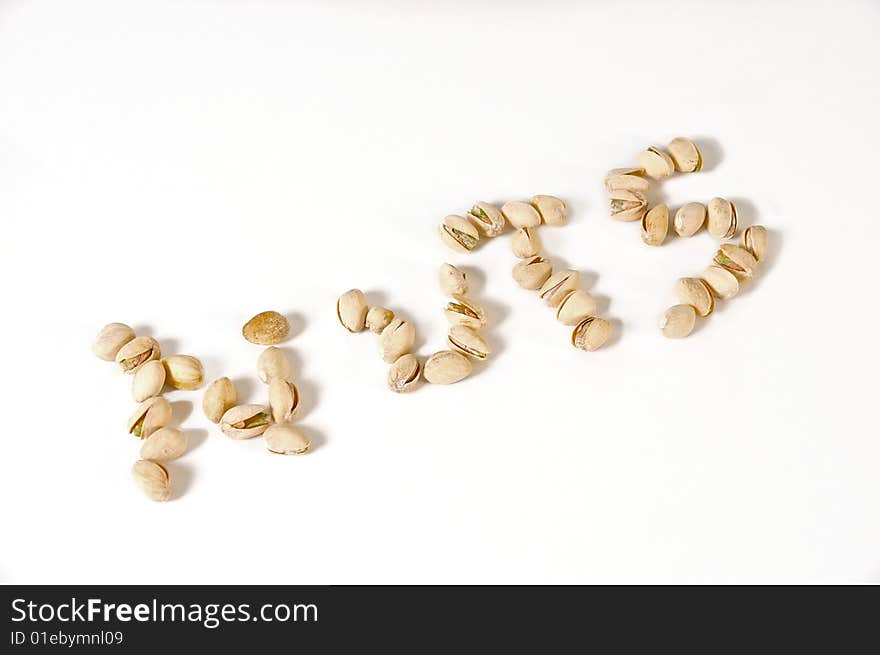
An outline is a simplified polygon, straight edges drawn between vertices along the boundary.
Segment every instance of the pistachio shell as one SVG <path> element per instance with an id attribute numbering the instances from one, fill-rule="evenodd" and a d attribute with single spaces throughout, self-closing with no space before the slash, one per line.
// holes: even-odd
<path id="1" fill-rule="evenodd" d="M 287 339 L 290 329 L 290 325 L 286 317 L 275 311 L 270 310 L 259 313 L 250 319 L 242 328 L 242 335 L 247 341 L 259 345 L 275 345 Z"/>
<path id="2" fill-rule="evenodd" d="M 591 316 L 586 318 L 575 326 L 572 332 L 571 342 L 574 347 L 586 351 L 594 351 L 601 347 L 607 340 L 611 334 L 612 326 L 608 321 L 600 318 Z"/>
<path id="3" fill-rule="evenodd" d="M 688 237 L 692 236 L 698 232 L 705 222 L 707 210 L 705 205 L 695 202 L 690 202 L 679 208 L 674 217 L 674 227 L 677 234 L 683 237 Z"/>
<path id="4" fill-rule="evenodd" d="M 537 233 L 536 228 L 521 228 L 515 232 L 511 240 L 512 248 L 514 255 L 519 258 L 529 258 L 537 256 L 540 252 L 541 248 L 541 243 Z"/>
<path id="5" fill-rule="evenodd" d="M 692 141 L 683 137 L 675 137 L 669 144 L 667 149 L 677 171 L 682 172 L 696 172 L 701 170 L 702 166 L 702 159 L 700 151 Z"/>
<path id="6" fill-rule="evenodd" d="M 606 174 L 605 180 L 606 189 L 609 179 L 619 176 L 625 175 L 638 176 L 644 176 L 646 171 L 642 168 L 634 167 L 625 167 L 612 169 Z"/>
<path id="7" fill-rule="evenodd" d="M 413 346 L 415 339 L 415 330 L 414 325 L 399 318 L 394 318 L 386 327 L 382 332 L 380 336 L 380 347 L 382 354 L 383 360 L 389 363 L 393 363 L 400 357 L 405 354 L 409 353 Z"/>
<path id="8" fill-rule="evenodd" d="M 177 389 L 192 390 L 200 388 L 204 381 L 204 376 L 202 364 L 197 358 L 189 355 L 172 355 L 161 359 L 166 372 L 166 380 L 169 385 Z"/>
<path id="9" fill-rule="evenodd" d="M 647 208 L 647 201 L 642 193 L 625 189 L 616 189 L 610 193 L 610 214 L 612 219 L 622 221 L 632 221 L 641 220 L 645 213 Z"/>
<path id="10" fill-rule="evenodd" d="M 438 280 L 441 291 L 446 295 L 466 295 L 468 291 L 468 284 L 466 274 L 451 264 L 444 263 L 441 267 L 438 273 Z"/>
<path id="11" fill-rule="evenodd" d="M 755 225 L 747 228 L 743 233 L 741 239 L 742 246 L 752 254 L 757 262 L 761 262 L 766 257 L 768 242 L 768 237 L 766 227 L 759 225 Z"/>
<path id="12" fill-rule="evenodd" d="M 264 433 L 267 449 L 274 454 L 291 455 L 300 455 L 308 452 L 311 445 L 311 441 L 309 437 L 299 429 L 288 423 L 281 423 L 270 426 Z"/>
<path id="13" fill-rule="evenodd" d="M 550 226 L 559 226 L 565 224 L 566 220 L 566 205 L 564 201 L 556 197 L 548 195 L 536 195 L 531 198 L 531 204 L 536 208 L 544 223 Z"/>
<path id="14" fill-rule="evenodd" d="M 127 343 L 118 350 L 115 359 L 125 373 L 132 374 L 138 370 L 145 362 L 159 359 L 161 355 L 160 347 L 157 341 L 153 338 L 144 336 L 135 338 Z"/>
<path id="15" fill-rule="evenodd" d="M 708 286 L 702 279 L 696 278 L 680 278 L 676 284 L 676 293 L 680 303 L 692 306 L 700 317 L 710 316 L 714 309 L 714 298 Z"/>
<path id="16" fill-rule="evenodd" d="M 486 342 L 474 329 L 461 325 L 452 325 L 449 331 L 448 341 L 455 350 L 479 360 L 485 360 L 491 354 L 491 350 Z"/>
<path id="17" fill-rule="evenodd" d="M 394 311 L 383 307 L 376 306 L 370 308 L 366 316 L 365 327 L 375 334 L 380 334 L 384 328 L 388 325 L 394 317 Z"/>
<path id="18" fill-rule="evenodd" d="M 757 267 L 757 262 L 752 254 L 744 248 L 733 244 L 722 244 L 715 257 L 714 262 L 730 271 L 732 273 L 743 278 L 752 278 Z"/>
<path id="19" fill-rule="evenodd" d="M 605 180 L 605 187 L 607 191 L 623 190 L 636 191 L 644 194 L 650 189 L 651 185 L 650 180 L 637 174 L 619 174 L 615 175 L 609 175 Z"/>
<path id="20" fill-rule="evenodd" d="M 666 311 L 660 321 L 659 326 L 664 336 L 671 338 L 682 338 L 688 336 L 694 328 L 696 317 L 695 309 L 691 305 L 685 304 L 679 304 L 671 307 Z"/>
<path id="21" fill-rule="evenodd" d="M 673 160 L 666 152 L 659 148 L 652 146 L 641 153 L 639 157 L 639 165 L 645 169 L 647 175 L 656 180 L 664 179 L 672 175 L 675 170 L 675 166 Z"/>
<path id="22" fill-rule="evenodd" d="M 661 246 L 665 240 L 668 231 L 669 219 L 669 214 L 667 205 L 663 204 L 659 204 L 650 209 L 643 218 L 641 224 L 642 229 L 641 234 L 644 243 L 651 246 Z"/>
<path id="23" fill-rule="evenodd" d="M 405 354 L 396 360 L 389 369 L 388 378 L 388 387 L 393 391 L 399 393 L 410 391 L 416 384 L 421 376 L 422 370 L 421 364 L 416 356 L 409 354 Z"/>
<path id="24" fill-rule="evenodd" d="M 298 390 L 295 384 L 279 378 L 272 378 L 269 383 L 268 398 L 269 396 L 269 405 L 273 420 L 277 423 L 288 421 L 295 417 L 299 406 L 300 399 Z"/>
<path id="25" fill-rule="evenodd" d="M 550 262 L 538 256 L 518 262 L 513 268 L 512 275 L 517 284 L 525 289 L 536 290 L 540 288 L 550 276 L 552 272 L 552 266 Z"/>
<path id="26" fill-rule="evenodd" d="M 591 294 L 584 290 L 580 289 L 575 289 L 567 293 L 560 302 L 557 308 L 557 318 L 563 325 L 574 326 L 590 316 L 595 316 L 597 308 L 595 300 Z"/>
<path id="27" fill-rule="evenodd" d="M 507 220 L 514 228 L 519 229 L 527 227 L 536 227 L 540 225 L 541 221 L 541 217 L 536 208 L 527 202 L 519 201 L 511 201 L 504 204 L 501 209 L 502 213 Z"/>
<path id="28" fill-rule="evenodd" d="M 171 497 L 172 491 L 170 477 L 166 469 L 161 465 L 155 462 L 148 460 L 139 460 L 132 466 L 132 476 L 135 482 L 148 497 L 153 500 L 159 502 L 168 501 Z"/>
<path id="29" fill-rule="evenodd" d="M 700 275 L 701 279 L 705 282 L 712 293 L 719 299 L 729 299 L 733 297 L 738 293 L 739 285 L 737 278 L 728 270 L 718 265 L 713 264 L 706 268 Z"/>
<path id="30" fill-rule="evenodd" d="M 102 328 L 96 337 L 92 347 L 92 352 L 98 357 L 107 361 L 113 361 L 121 348 L 135 338 L 135 333 L 132 328 L 127 325 L 120 323 L 109 323 Z"/>
<path id="31" fill-rule="evenodd" d="M 129 419 L 127 425 L 127 432 L 139 438 L 147 438 L 157 430 L 168 425 L 172 417 L 172 409 L 170 403 L 164 398 L 160 396 L 150 398 L 140 403 Z"/>
<path id="32" fill-rule="evenodd" d="M 368 312 L 368 306 L 365 298 L 363 292 L 358 289 L 353 289 L 346 292 L 340 296 L 337 302 L 337 315 L 340 322 L 349 332 L 356 333 L 362 331 L 365 326 L 366 317 Z"/>
<path id="33" fill-rule="evenodd" d="M 460 295 L 452 295 L 447 303 L 445 310 L 446 317 L 451 325 L 459 324 L 476 329 L 480 328 L 486 324 L 486 314 L 483 308 L 476 303 Z"/>
<path id="34" fill-rule="evenodd" d="M 245 404 L 233 407 L 226 411 L 220 421 L 220 427 L 224 434 L 234 439 L 246 439 L 261 435 L 270 426 L 271 416 L 269 410 L 262 405 L 250 404 Z"/>
<path id="35" fill-rule="evenodd" d="M 224 413 L 236 404 L 237 400 L 237 393 L 234 385 L 228 377 L 222 377 L 213 381 L 207 388 L 204 393 L 202 401 L 203 410 L 206 416 L 214 423 L 219 423 Z"/>
<path id="36" fill-rule="evenodd" d="M 164 386 L 166 379 L 166 374 L 164 366 L 160 361 L 153 360 L 143 364 L 132 377 L 132 396 L 135 402 L 142 402 L 148 398 L 160 395 Z"/>
<path id="37" fill-rule="evenodd" d="M 440 227 L 440 232 L 441 238 L 446 245 L 457 252 L 468 252 L 474 248 L 479 241 L 479 233 L 476 227 L 465 218 L 457 215 L 450 215 L 445 217 Z"/>
<path id="38" fill-rule="evenodd" d="M 168 461 L 178 458 L 186 452 L 187 446 L 187 438 L 185 432 L 176 428 L 166 427 L 158 430 L 144 440 L 141 448 L 140 455 L 143 460 Z"/>
<path id="39" fill-rule="evenodd" d="M 579 287 L 579 275 L 578 271 L 568 269 L 560 271 L 550 276 L 544 283 L 539 292 L 540 298 L 546 302 L 550 307 L 556 307 L 569 292 Z"/>
<path id="40" fill-rule="evenodd" d="M 735 205 L 731 202 L 722 198 L 715 198 L 709 201 L 707 208 L 707 214 L 708 218 L 707 229 L 712 236 L 718 239 L 729 239 L 735 234 L 737 227 L 737 214 Z"/>
<path id="41" fill-rule="evenodd" d="M 259 379 L 267 385 L 272 378 L 278 378 L 286 380 L 290 378 L 291 372 L 291 368 L 284 351 L 274 346 L 270 346 L 263 351 L 260 355 L 257 362 L 257 368 Z"/>
<path id="42" fill-rule="evenodd" d="M 425 363 L 423 374 L 425 379 L 432 384 L 452 384 L 460 381 L 468 376 L 471 372 L 472 366 L 468 358 L 458 352 L 450 350 L 444 350 L 432 354 Z"/>
<path id="43" fill-rule="evenodd" d="M 468 219 L 488 237 L 494 237 L 499 235 L 504 231 L 505 225 L 505 219 L 501 211 L 493 205 L 485 202 L 480 201 L 474 204 L 468 215 Z"/>

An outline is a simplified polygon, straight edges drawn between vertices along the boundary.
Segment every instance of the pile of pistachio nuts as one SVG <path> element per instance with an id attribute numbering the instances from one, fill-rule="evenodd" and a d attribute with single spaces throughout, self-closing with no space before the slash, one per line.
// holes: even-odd
<path id="1" fill-rule="evenodd" d="M 132 466 L 132 475 L 135 482 L 148 497 L 156 501 L 168 501 L 172 495 L 171 478 L 165 464 L 183 455 L 187 448 L 187 436 L 183 430 L 170 426 L 172 415 L 171 405 L 162 395 L 166 385 L 176 389 L 189 390 L 199 389 L 204 379 L 202 364 L 197 358 L 187 355 L 174 355 L 162 357 L 159 343 L 150 336 L 137 337 L 133 329 L 123 323 L 110 323 L 101 329 L 92 346 L 93 353 L 103 360 L 116 362 L 124 373 L 132 375 L 132 396 L 138 405 L 127 424 L 127 432 L 143 440 L 139 460 Z"/>

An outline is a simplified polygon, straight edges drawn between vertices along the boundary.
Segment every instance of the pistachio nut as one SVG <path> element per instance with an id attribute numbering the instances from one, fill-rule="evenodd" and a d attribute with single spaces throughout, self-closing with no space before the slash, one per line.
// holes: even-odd
<path id="1" fill-rule="evenodd" d="M 127 325 L 120 323 L 109 323 L 102 328 L 96 337 L 92 347 L 92 352 L 101 359 L 108 361 L 113 361 L 121 348 L 136 337 L 135 333 L 132 328 Z"/>
<path id="2" fill-rule="evenodd" d="M 445 217 L 440 227 L 440 235 L 444 243 L 452 249 L 459 252 L 469 252 L 476 246 L 479 241 L 479 234 L 477 228 L 465 218 L 457 215 L 450 215 Z"/>
<path id="3" fill-rule="evenodd" d="M 487 359 L 491 351 L 485 340 L 472 328 L 462 325 L 452 325 L 448 334 L 448 341 L 455 350 L 481 361 Z"/>
<path id="4" fill-rule="evenodd" d="M 536 227 L 540 225 L 541 221 L 541 216 L 536 208 L 527 202 L 521 201 L 510 201 L 501 206 L 501 212 L 507 220 L 514 228 L 519 229 L 527 227 Z"/>
<path id="5" fill-rule="evenodd" d="M 415 329 L 413 324 L 396 317 L 385 327 L 380 336 L 380 349 L 382 353 L 383 360 L 389 363 L 393 363 L 401 356 L 410 352 L 414 344 L 415 338 Z"/>
<path id="6" fill-rule="evenodd" d="M 168 472 L 162 465 L 150 460 L 139 460 L 132 466 L 132 476 L 135 482 L 148 497 L 153 500 L 158 502 L 162 502 L 170 500 L 172 492 L 170 478 Z"/>
<path id="7" fill-rule="evenodd" d="M 168 461 L 176 459 L 185 453 L 187 448 L 187 439 L 185 431 L 171 427 L 166 427 L 158 430 L 145 439 L 141 448 L 140 455 L 143 460 Z"/>
<path id="8" fill-rule="evenodd" d="M 550 276 L 552 272 L 552 266 L 550 262 L 542 257 L 537 256 L 532 258 L 521 261 L 514 266 L 512 271 L 512 275 L 517 284 L 525 289 L 536 290 L 540 288 Z"/>
<path id="9" fill-rule="evenodd" d="M 702 159 L 701 154 L 697 146 L 691 141 L 683 137 L 676 137 L 668 145 L 667 150 L 674 163 L 676 170 L 680 172 L 697 172 L 701 170 L 702 166 Z"/>
<path id="10" fill-rule="evenodd" d="M 337 315 L 341 324 L 350 332 L 354 333 L 361 332 L 365 326 L 366 316 L 368 312 L 368 306 L 365 298 L 363 292 L 358 289 L 353 289 L 346 292 L 340 296 L 337 302 Z"/>
<path id="11" fill-rule="evenodd" d="M 536 195 L 531 198 L 531 203 L 537 210 L 545 224 L 551 226 L 559 226 L 565 224 L 566 220 L 566 204 L 562 199 L 548 195 Z"/>
<path id="12" fill-rule="evenodd" d="M 651 146 L 641 153 L 639 157 L 639 165 L 645 169 L 647 175 L 656 180 L 664 179 L 672 175 L 675 170 L 675 166 L 673 160 L 666 152 L 659 148 Z"/>
<path id="13" fill-rule="evenodd" d="M 458 352 L 450 350 L 444 350 L 432 354 L 425 362 L 423 375 L 426 380 L 433 384 L 451 384 L 461 381 L 471 373 L 472 366 L 468 358 Z"/>
<path id="14" fill-rule="evenodd" d="M 480 201 L 475 203 L 469 213 L 467 218 L 488 237 L 494 237 L 499 235 L 504 231 L 505 225 L 505 218 L 499 209 L 495 206 L 489 203 Z"/>
<path id="15" fill-rule="evenodd" d="M 207 388 L 204 393 L 202 401 L 203 410 L 208 419 L 215 423 L 219 423 L 223 415 L 227 410 L 236 405 L 237 401 L 237 394 L 236 389 L 232 381 L 227 377 L 222 377 L 213 381 Z"/>
<path id="16" fill-rule="evenodd" d="M 715 304 L 713 295 L 705 281 L 698 278 L 680 278 L 676 284 L 676 294 L 680 303 L 689 305 L 693 307 L 698 315 L 702 317 L 708 316 L 713 312 Z"/>
<path id="17" fill-rule="evenodd" d="M 242 335 L 247 341 L 259 345 L 275 345 L 282 342 L 288 337 L 290 330 L 290 325 L 286 317 L 275 311 L 264 311 L 251 318 L 242 328 Z"/>
<path id="18" fill-rule="evenodd" d="M 746 249 L 733 244 L 722 244 L 715 256 L 714 262 L 723 267 L 735 275 L 744 278 L 752 278 L 757 265 L 757 262 L 753 255 Z"/>
<path id="19" fill-rule="evenodd" d="M 298 455 L 307 453 L 311 445 L 311 441 L 309 437 L 299 429 L 288 423 L 278 423 L 269 427 L 264 434 L 267 449 L 274 454 L 291 455 Z"/>
<path id="20" fill-rule="evenodd" d="M 717 239 L 729 239 L 734 235 L 737 229 L 737 213 L 735 205 L 731 202 L 725 199 L 716 197 L 709 201 L 707 208 L 707 213 L 708 217 L 707 228 L 710 234 Z"/>
<path id="21" fill-rule="evenodd" d="M 601 318 L 590 316 L 583 320 L 574 327 L 571 338 L 572 345 L 576 348 L 587 351 L 594 351 L 601 347 L 607 340 L 611 334 L 612 326 L 609 322 Z"/>
<path id="22" fill-rule="evenodd" d="M 707 210 L 705 205 L 695 202 L 691 202 L 686 204 L 679 208 L 675 215 L 673 223 L 676 232 L 679 236 L 686 237 L 692 236 L 698 232 L 705 222 Z"/>
<path id="23" fill-rule="evenodd" d="M 579 274 L 577 270 L 566 269 L 558 272 L 550 276 L 544 283 L 539 292 L 540 298 L 546 302 L 550 307 L 557 307 L 564 297 L 571 291 L 578 288 L 579 284 Z"/>
<path id="24" fill-rule="evenodd" d="M 671 307 L 665 312 L 659 323 L 659 326 L 664 336 L 671 338 L 682 338 L 688 336 L 692 331 L 694 327 L 696 318 L 696 311 L 690 304 L 679 304 Z"/>
<path id="25" fill-rule="evenodd" d="M 157 430 L 168 425 L 172 417 L 172 408 L 169 402 L 160 396 L 150 398 L 140 403 L 129 419 L 127 425 L 127 432 L 142 439 L 148 437 Z"/>
<path id="26" fill-rule="evenodd" d="M 366 328 L 375 334 L 380 334 L 391 321 L 394 317 L 394 311 L 383 307 L 376 306 L 370 308 L 366 315 L 365 324 Z"/>
<path id="27" fill-rule="evenodd" d="M 188 355 L 173 355 L 165 357 L 161 360 L 165 368 L 166 374 L 166 380 L 169 385 L 177 389 L 192 390 L 200 388 L 204 381 L 204 374 L 201 362 L 195 357 Z"/>
<path id="28" fill-rule="evenodd" d="M 650 180 L 643 177 L 639 174 L 625 173 L 610 175 L 605 178 L 605 189 L 610 192 L 618 190 L 623 190 L 636 191 L 645 194 L 650 188 L 651 184 Z"/>
<path id="29" fill-rule="evenodd" d="M 398 358 L 392 365 L 389 370 L 387 382 L 389 387 L 392 391 L 400 393 L 410 391 L 420 378 L 422 371 L 421 364 L 416 356 L 411 354 L 405 354 Z"/>
<path id="30" fill-rule="evenodd" d="M 278 378 L 271 378 L 269 385 L 268 396 L 270 409 L 273 421 L 277 423 L 288 421 L 295 417 L 299 406 L 300 400 L 298 389 L 295 384 L 286 380 Z"/>
<path id="31" fill-rule="evenodd" d="M 270 346 L 263 351 L 260 355 L 257 362 L 257 370 L 259 379 L 267 385 L 272 378 L 289 379 L 291 372 L 291 368 L 288 360 L 284 352 L 276 346 Z"/>
<path id="32" fill-rule="evenodd" d="M 713 264 L 708 267 L 701 273 L 700 278 L 705 282 L 712 293 L 719 299 L 729 299 L 733 297 L 738 293 L 739 287 L 739 283 L 736 277 L 728 270 L 718 265 Z"/>
<path id="33" fill-rule="evenodd" d="M 757 262 L 761 261 L 766 257 L 768 240 L 767 230 L 764 226 L 758 225 L 754 225 L 745 229 L 742 235 L 741 240 L 742 246 L 752 254 Z"/>
<path id="34" fill-rule="evenodd" d="M 144 336 L 133 339 L 120 348 L 115 356 L 115 360 L 126 374 L 132 374 L 146 362 L 159 359 L 161 355 L 160 347 L 157 341 L 151 337 Z"/>
<path id="35" fill-rule="evenodd" d="M 246 439 L 258 436 L 265 432 L 271 421 L 270 411 L 262 405 L 250 404 L 245 404 L 233 407 L 226 411 L 220 420 L 220 426 L 223 433 L 234 439 Z"/>
<path id="36" fill-rule="evenodd" d="M 574 326 L 590 316 L 595 316 L 597 309 L 596 302 L 592 295 L 580 288 L 567 292 L 560 302 L 557 307 L 557 320 L 564 325 L 570 326 Z"/>
<path id="37" fill-rule="evenodd" d="M 535 257 L 540 253 L 541 245 L 536 228 L 521 228 L 515 232 L 511 240 L 513 253 L 517 257 L 521 259 Z"/>
<path id="38" fill-rule="evenodd" d="M 441 291 L 446 295 L 466 295 L 468 291 L 468 284 L 466 274 L 462 271 L 449 263 L 444 263 L 441 267 L 438 273 L 438 280 Z"/>
<path id="39" fill-rule="evenodd" d="M 624 189 L 616 189 L 610 192 L 610 214 L 612 219 L 620 221 L 632 221 L 641 220 L 647 209 L 647 202 L 645 196 L 641 192 Z"/>
<path id="40" fill-rule="evenodd" d="M 619 176 L 636 176 L 640 177 L 645 175 L 645 171 L 643 168 L 633 167 L 625 167 L 612 169 L 605 176 L 605 180 L 606 189 L 610 191 L 612 189 L 607 186 L 610 179 Z"/>
<path id="41" fill-rule="evenodd" d="M 665 240 L 668 231 L 669 219 L 669 213 L 667 205 L 663 204 L 658 204 L 650 209 L 643 217 L 641 223 L 641 236 L 644 243 L 651 246 L 661 246 Z"/>
<path id="42" fill-rule="evenodd" d="M 483 327 L 486 323 L 486 314 L 483 308 L 476 303 L 459 295 L 452 295 L 445 308 L 445 315 L 451 325 L 459 324 L 476 329 Z"/>
<path id="43" fill-rule="evenodd" d="M 152 360 L 142 365 L 132 377 L 132 385 L 131 389 L 133 399 L 139 403 L 151 397 L 160 395 L 164 386 L 166 379 L 166 374 L 165 369 L 160 361 Z"/>

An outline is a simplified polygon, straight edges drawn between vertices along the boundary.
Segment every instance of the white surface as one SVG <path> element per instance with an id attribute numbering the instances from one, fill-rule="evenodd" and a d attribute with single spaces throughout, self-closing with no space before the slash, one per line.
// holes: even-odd
<path id="1" fill-rule="evenodd" d="M 107 2 L 0 2 L 0 213 L 3 229 L 3 452 L 0 581 L 186 583 L 880 581 L 880 449 L 875 422 L 877 385 L 876 174 L 880 13 L 877 3 L 359 3 Z M 168 394 L 195 447 L 170 467 L 179 491 L 173 503 L 152 504 L 129 481 L 139 445 L 121 429 L 132 407 L 128 378 L 90 354 L 92 337 L 106 321 L 124 321 L 159 339 L 165 351 L 199 355 L 209 378 L 230 375 L 248 400 L 264 397 L 252 369 L 259 350 L 238 336 L 244 319 L 269 307 L 294 315 L 295 335 L 287 344 L 307 407 L 302 422 L 320 444 L 307 458 L 270 457 L 261 441 L 231 442 L 201 415 L 199 391 Z M 701 138 L 707 171 L 666 181 L 662 189 L 670 205 L 720 195 L 737 200 L 742 221 L 770 227 L 773 254 L 756 282 L 683 341 L 664 340 L 655 327 L 677 277 L 700 272 L 717 244 L 705 233 L 651 250 L 639 240 L 638 225 L 610 222 L 600 181 L 607 168 L 633 163 L 640 149 L 682 134 Z M 466 256 L 451 255 L 437 239 L 434 224 L 478 199 L 501 201 L 537 193 L 560 194 L 573 209 L 570 226 L 540 231 L 553 264 L 577 267 L 618 334 L 611 346 L 590 355 L 573 350 L 551 312 L 511 280 L 508 236 Z M 335 322 L 335 298 L 353 285 L 417 322 L 421 354 L 441 348 L 446 330 L 434 273 L 443 260 L 467 266 L 493 319 L 487 334 L 498 354 L 466 383 L 399 396 L 387 392 L 373 334 L 349 335 Z"/>

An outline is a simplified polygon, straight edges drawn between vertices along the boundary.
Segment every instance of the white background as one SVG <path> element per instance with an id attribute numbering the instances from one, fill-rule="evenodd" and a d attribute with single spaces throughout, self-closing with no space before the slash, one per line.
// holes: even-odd
<path id="1" fill-rule="evenodd" d="M 686 582 L 880 581 L 880 444 L 877 439 L 877 130 L 880 8 L 876 2 L 677 3 L 475 2 L 50 2 L 0 1 L 0 192 L 3 367 L 0 581 L 11 582 L 217 583 Z M 133 407 L 127 377 L 89 352 L 92 339 L 103 323 L 119 320 L 159 339 L 165 351 L 200 356 L 209 379 L 230 375 L 245 400 L 262 401 L 266 390 L 253 373 L 259 349 L 240 338 L 243 321 L 269 307 L 291 315 L 295 335 L 286 343 L 305 402 L 302 422 L 317 444 L 305 458 L 269 456 L 261 440 L 232 442 L 202 416 L 200 391 L 167 394 L 194 447 L 171 468 L 175 500 L 157 505 L 141 495 L 128 476 L 140 445 L 122 429 Z M 682 341 L 665 340 L 655 327 L 679 276 L 699 273 L 717 246 L 706 232 L 652 249 L 641 244 L 638 225 L 611 222 L 601 181 L 607 168 L 632 164 L 641 149 L 683 134 L 702 144 L 706 171 L 665 181 L 661 196 L 672 206 L 720 195 L 737 201 L 742 224 L 767 224 L 773 245 L 757 280 Z M 557 194 L 570 203 L 570 225 L 540 230 L 553 265 L 575 267 L 616 329 L 612 343 L 596 353 L 576 352 L 550 310 L 513 283 L 508 235 L 460 257 L 441 245 L 434 227 L 446 213 L 465 212 L 472 202 L 526 198 L 535 193 Z M 492 320 L 486 333 L 496 355 L 464 383 L 398 395 L 388 392 L 374 334 L 348 335 L 335 320 L 335 297 L 354 286 L 415 322 L 422 356 L 443 347 L 446 327 L 434 273 L 443 260 L 467 267 Z"/>

